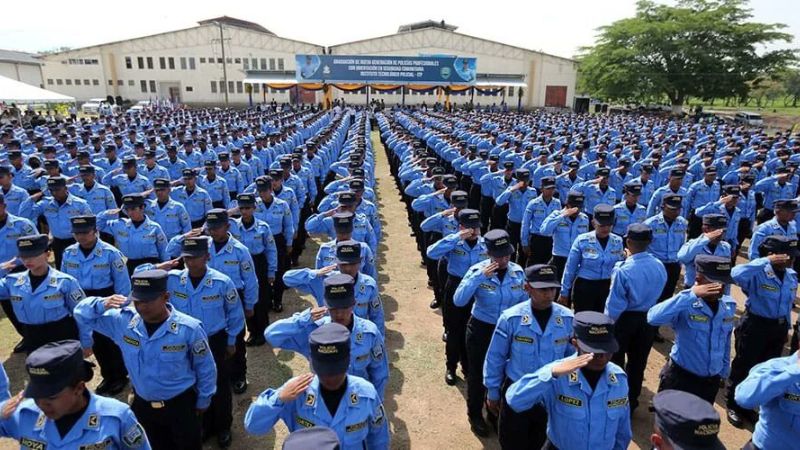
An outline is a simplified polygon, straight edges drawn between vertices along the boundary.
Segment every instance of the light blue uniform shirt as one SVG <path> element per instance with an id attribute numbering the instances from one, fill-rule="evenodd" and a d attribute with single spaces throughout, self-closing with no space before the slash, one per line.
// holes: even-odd
<path id="1" fill-rule="evenodd" d="M 116 201 L 113 194 L 109 188 L 96 182 L 89 190 L 83 183 L 75 183 L 69 186 L 69 192 L 73 195 L 86 201 L 94 214 L 97 215 L 106 210 L 117 208 Z"/>
<path id="2" fill-rule="evenodd" d="M 627 311 L 646 312 L 657 302 L 667 281 L 667 274 L 663 264 L 649 253 L 645 251 L 631 255 L 623 261 L 617 263 L 612 272 L 610 292 L 606 302 L 605 313 L 616 322 L 622 313 Z"/>
<path id="3" fill-rule="evenodd" d="M 167 239 L 159 224 L 151 220 L 146 215 L 144 222 L 137 227 L 130 218 L 114 218 L 108 211 L 97 216 L 97 227 L 100 231 L 112 234 L 120 251 L 129 259 L 158 258 L 161 262 L 169 259 L 166 251 Z"/>
<path id="4" fill-rule="evenodd" d="M 98 290 L 113 287 L 115 293 L 128 296 L 131 289 L 131 283 L 122 253 L 115 247 L 103 241 L 98 239 L 94 248 L 89 254 L 85 256 L 78 243 L 73 244 L 66 248 L 62 258 L 61 271 L 74 277 L 84 290 Z"/>
<path id="5" fill-rule="evenodd" d="M 673 221 L 672 225 L 668 225 L 661 212 L 657 215 L 649 218 L 643 223 L 650 227 L 653 233 L 653 238 L 647 250 L 663 263 L 673 263 L 678 261 L 678 252 L 685 242 L 688 229 L 688 221 L 684 218 L 679 216 Z"/>
<path id="6" fill-rule="evenodd" d="M 637 202 L 632 212 L 624 201 L 622 201 L 614 206 L 614 222 L 612 232 L 617 235 L 623 236 L 627 233 L 627 229 L 629 225 L 637 223 L 642 223 L 647 219 L 646 208 L 638 203 Z"/>
<path id="7" fill-rule="evenodd" d="M 248 226 L 244 224 L 242 218 L 230 219 L 230 232 L 233 237 L 247 247 L 252 255 L 257 255 L 264 254 L 267 261 L 267 273 L 268 277 L 274 277 L 277 270 L 277 250 L 271 229 L 267 223 L 254 217 L 254 222 Z"/>
<path id="8" fill-rule="evenodd" d="M 523 246 L 528 246 L 531 234 L 541 235 L 541 226 L 545 219 L 550 216 L 553 212 L 561 210 L 562 204 L 560 200 L 556 198 L 552 198 L 548 204 L 541 195 L 529 201 L 526 206 L 522 217 L 520 241 Z"/>
<path id="9" fill-rule="evenodd" d="M 731 274 L 737 284 L 747 296 L 745 306 L 748 312 L 769 319 L 785 319 L 787 330 L 791 322 L 791 314 L 798 285 L 797 273 L 792 268 L 787 268 L 782 279 L 777 276 L 768 259 L 764 257 L 755 259 L 745 264 L 738 265 L 733 268 Z"/>
<path id="10" fill-rule="evenodd" d="M 524 191 L 520 189 L 513 190 L 513 192 L 510 187 L 505 190 L 496 198 L 495 203 L 497 205 L 504 205 L 508 203 L 509 207 L 507 216 L 509 221 L 518 223 L 522 223 L 528 203 L 537 198 L 537 193 L 535 189 L 531 187 L 527 187 Z"/>
<path id="11" fill-rule="evenodd" d="M 292 245 L 295 229 L 292 212 L 288 203 L 274 196 L 272 202 L 268 208 L 261 198 L 257 198 L 255 211 L 254 215 L 268 224 L 274 236 L 282 235 L 286 241 L 286 245 Z"/>
<path id="12" fill-rule="evenodd" d="M 207 213 L 213 208 L 211 198 L 208 193 L 202 188 L 197 185 L 190 195 L 185 186 L 180 186 L 170 191 L 170 197 L 183 205 L 187 211 L 192 222 L 204 220 Z"/>
<path id="13" fill-rule="evenodd" d="M 604 249 L 597 239 L 594 230 L 578 236 L 570 249 L 562 279 L 561 295 L 569 297 L 575 278 L 582 278 L 588 280 L 601 280 L 610 279 L 615 264 L 625 258 L 622 238 L 614 234 L 609 234 L 607 243 Z"/>
<path id="14" fill-rule="evenodd" d="M 695 258 L 700 254 L 724 257 L 730 260 L 732 251 L 730 245 L 722 239 L 713 250 L 709 246 L 710 240 L 702 234 L 700 236 L 685 243 L 680 249 L 678 253 L 678 261 L 684 266 L 684 288 L 689 288 L 694 285 L 696 274 L 696 270 L 694 262 Z M 726 294 L 729 294 L 729 287 L 726 287 Z"/>
<path id="15" fill-rule="evenodd" d="M 0 264 L 11 260 L 17 258 L 18 254 L 16 244 L 17 238 L 34 234 L 38 234 L 36 226 L 29 220 L 25 218 L 16 216 L 9 213 L 6 217 L 6 224 L 0 230 Z M 19 259 L 17 264 L 22 264 Z"/>
<path id="16" fill-rule="evenodd" d="M 585 213 L 579 212 L 575 218 L 565 217 L 562 216 L 563 210 L 558 210 L 551 213 L 543 222 L 541 228 L 541 234 L 553 237 L 553 255 L 558 256 L 567 257 L 574 242 L 580 234 L 585 233 L 589 231 L 589 220 Z"/>
<path id="17" fill-rule="evenodd" d="M 7 212 L 15 215 L 19 215 L 20 207 L 24 201 L 28 199 L 29 195 L 27 191 L 16 184 L 12 184 L 7 193 L 4 189 L 0 188 L 0 190 L 3 194 Z"/>
<path id="18" fill-rule="evenodd" d="M 777 235 L 789 237 L 793 239 L 797 237 L 796 220 L 789 221 L 786 228 L 782 227 L 775 216 L 773 218 L 757 226 L 749 244 L 748 257 L 749 259 L 753 260 L 759 257 L 758 248 L 765 238 L 772 235 Z"/>
<path id="19" fill-rule="evenodd" d="M 478 237 L 478 238 L 472 247 L 456 233 L 446 236 L 427 247 L 427 254 L 430 259 L 437 260 L 444 258 L 447 260 L 447 273 L 461 279 L 474 264 L 489 258 L 483 236 Z"/>
<path id="20" fill-rule="evenodd" d="M 459 307 L 465 307 L 474 297 L 474 302 L 471 312 L 473 318 L 494 326 L 502 312 L 508 308 L 527 299 L 528 295 L 523 288 L 525 281 L 524 271 L 520 266 L 513 262 L 508 263 L 507 271 L 501 282 L 495 270 L 490 278 L 485 277 L 483 270 L 491 263 L 491 259 L 486 259 L 473 265 L 466 273 L 454 294 L 453 303 Z"/>
<path id="21" fill-rule="evenodd" d="M 315 259 L 315 268 L 318 269 L 337 263 L 336 252 L 337 241 L 335 239 L 321 244 Z M 374 254 L 366 243 L 360 241 L 361 253 L 361 263 L 359 271 L 370 276 L 374 279 L 377 277 L 377 272 Z"/>
<path id="22" fill-rule="evenodd" d="M 160 225 L 167 239 L 171 239 L 177 235 L 188 233 L 191 229 L 191 220 L 185 206 L 171 198 L 162 207 L 157 200 L 151 200 L 146 205 L 145 212 L 151 219 Z"/>
<path id="23" fill-rule="evenodd" d="M 59 204 L 53 197 L 47 197 L 35 203 L 28 199 L 20 206 L 20 215 L 35 223 L 40 216 L 44 215 L 46 221 L 54 238 L 63 239 L 72 239 L 72 233 L 71 218 L 75 216 L 93 214 L 87 202 L 73 195 L 69 194 L 63 204 Z"/>

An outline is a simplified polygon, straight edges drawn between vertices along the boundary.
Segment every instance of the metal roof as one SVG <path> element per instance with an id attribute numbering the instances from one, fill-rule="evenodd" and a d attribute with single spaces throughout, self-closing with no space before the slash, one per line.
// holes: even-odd
<path id="1" fill-rule="evenodd" d="M 8 62 L 21 64 L 38 65 L 42 65 L 42 61 L 41 61 L 33 54 L 24 52 L 9 50 L 0 49 L 0 62 Z"/>
<path id="2" fill-rule="evenodd" d="M 443 29 L 449 31 L 455 31 L 458 27 L 450 24 L 446 24 L 444 20 L 438 21 L 430 20 L 419 22 L 410 24 L 402 25 L 398 28 L 398 33 L 402 32 L 411 31 L 429 28 L 438 28 Z"/>

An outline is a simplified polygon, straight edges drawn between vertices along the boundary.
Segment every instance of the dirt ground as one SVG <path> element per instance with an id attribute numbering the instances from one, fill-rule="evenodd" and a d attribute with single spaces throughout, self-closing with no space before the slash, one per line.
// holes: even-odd
<path id="1" fill-rule="evenodd" d="M 373 133 L 376 157 L 377 194 L 384 227 L 379 253 L 379 283 L 386 316 L 386 343 L 391 372 L 386 394 L 385 407 L 390 419 L 392 449 L 498 449 L 496 435 L 486 439 L 476 438 L 470 431 L 466 416 L 465 385 L 462 379 L 454 388 L 444 384 L 444 348 L 440 314 L 428 308 L 433 293 L 427 288 L 426 274 L 408 226 L 404 206 L 389 172 L 386 157 L 377 134 Z M 275 350 L 266 346 L 248 350 L 250 389 L 243 395 L 234 395 L 234 440 L 232 449 L 279 449 L 288 431 L 282 422 L 276 426 L 276 432 L 263 436 L 248 436 L 243 429 L 243 417 L 253 397 L 268 387 L 277 387 L 291 377 L 308 371 L 309 366 L 305 359 L 291 352 Z M 669 344 L 657 344 L 650 356 L 640 407 L 633 417 L 634 440 L 630 449 L 649 449 L 649 437 L 652 427 L 652 416 L 645 408 L 657 387 L 659 372 L 669 351 Z M 4 315 L 0 320 L 0 356 L 11 381 L 12 393 L 24 388 L 24 356 L 10 353 L 18 337 Z M 723 419 L 720 436 L 729 449 L 740 449 L 750 437 L 750 432 L 735 429 Z M 309 296 L 299 296 L 292 290 L 286 292 L 284 312 L 276 318 L 285 317 L 312 305 Z M 312 265 L 318 247 L 316 242 L 310 240 L 300 265 Z M 13 441 L 2 439 L 0 449 L 19 448 Z M 721 391 L 716 407 L 724 418 L 724 398 Z M 743 308 L 743 294 L 734 286 L 734 296 Z M 217 448 L 213 438 L 203 447 L 209 449 Z M 124 401 L 128 395 L 126 391 L 117 398 Z M 93 388 L 99 380 L 95 379 L 90 383 Z"/>

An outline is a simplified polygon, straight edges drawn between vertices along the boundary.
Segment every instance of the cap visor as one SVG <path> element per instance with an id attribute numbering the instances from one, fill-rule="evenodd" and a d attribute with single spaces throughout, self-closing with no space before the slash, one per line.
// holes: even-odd
<path id="1" fill-rule="evenodd" d="M 619 346 L 617 340 L 613 339 L 603 342 L 592 342 L 590 343 L 577 338 L 578 347 L 585 352 L 594 353 L 615 353 L 619 350 Z"/>
<path id="2" fill-rule="evenodd" d="M 724 284 L 735 284 L 735 282 L 733 278 L 729 275 L 725 276 L 710 276 L 703 274 L 708 280 L 714 282 Z"/>
<path id="3" fill-rule="evenodd" d="M 216 229 L 224 227 L 227 223 L 228 222 L 206 222 L 206 228 L 211 229 Z"/>
<path id="4" fill-rule="evenodd" d="M 159 298 L 162 293 L 147 293 L 149 294 L 135 293 L 131 292 L 128 297 L 128 301 L 139 302 L 150 302 L 155 300 Z"/>
<path id="5" fill-rule="evenodd" d="M 598 224 L 599 225 L 604 226 L 608 226 L 613 225 L 613 220 L 605 220 L 607 219 L 600 220 L 596 218 L 594 219 Z"/>
<path id="6" fill-rule="evenodd" d="M 529 286 L 536 289 L 559 288 L 561 287 L 561 284 L 556 282 L 536 281 L 538 282 L 528 282 Z"/>
<path id="7" fill-rule="evenodd" d="M 40 255 L 46 252 L 48 250 L 31 250 L 29 251 L 18 251 L 18 256 L 21 258 L 26 258 L 35 257 Z"/>
<path id="8" fill-rule="evenodd" d="M 343 360 L 330 362 L 315 361 L 312 356 L 312 368 L 317 375 L 321 375 L 323 376 L 343 374 L 347 372 L 349 365 L 349 358 Z"/>
<path id="9" fill-rule="evenodd" d="M 672 447 L 675 450 L 725 450 L 726 448 L 719 439 L 718 437 L 715 437 L 714 440 L 703 445 L 696 446 L 694 445 L 686 445 L 678 442 L 674 439 L 671 439 Z"/>
<path id="10" fill-rule="evenodd" d="M 45 381 L 47 380 L 37 381 L 31 380 L 25 389 L 24 397 L 36 399 L 43 398 L 48 398 L 57 394 L 65 388 L 69 384 L 69 380 L 59 382 Z"/>
<path id="11" fill-rule="evenodd" d="M 360 257 L 346 258 L 340 258 L 336 258 L 337 263 L 352 264 L 356 263 L 360 263 L 362 259 Z"/>
<path id="12" fill-rule="evenodd" d="M 487 252 L 489 256 L 496 257 L 503 257 L 508 256 L 513 254 L 514 250 L 512 246 L 509 244 L 502 247 L 503 248 L 488 250 Z"/>
<path id="13" fill-rule="evenodd" d="M 94 227 L 90 227 L 92 226 L 88 227 L 72 227 L 71 232 L 74 233 L 82 233 L 89 232 L 94 230 Z"/>

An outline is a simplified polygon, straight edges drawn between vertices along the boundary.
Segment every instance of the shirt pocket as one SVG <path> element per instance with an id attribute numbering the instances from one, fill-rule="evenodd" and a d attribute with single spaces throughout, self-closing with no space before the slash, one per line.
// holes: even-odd
<path id="1" fill-rule="evenodd" d="M 626 414 L 626 408 L 623 406 L 608 406 L 606 415 L 607 417 L 605 428 L 605 438 L 606 442 L 614 442 L 617 431 L 619 427 L 619 423 L 622 419 L 624 414 Z M 608 402 L 622 402 L 623 400 L 619 399 L 613 399 L 609 398 Z M 627 404 L 628 400 L 624 398 L 624 403 Z"/>
<path id="2" fill-rule="evenodd" d="M 184 376 L 188 369 L 188 366 L 185 361 L 186 359 L 186 344 L 169 344 L 167 343 L 162 345 L 158 360 L 159 365 L 158 369 L 158 373 L 167 377 L 179 377 Z M 182 346 L 183 350 L 178 351 Z"/>
<path id="3" fill-rule="evenodd" d="M 800 431 L 800 389 L 794 389 L 784 393 L 778 403 L 780 408 L 784 412 L 789 416 L 787 418 L 793 430 Z"/>
<path id="4" fill-rule="evenodd" d="M 60 292 L 46 293 L 42 301 L 42 304 L 44 320 L 48 322 L 59 320 L 63 316 L 64 308 L 64 295 Z"/>

